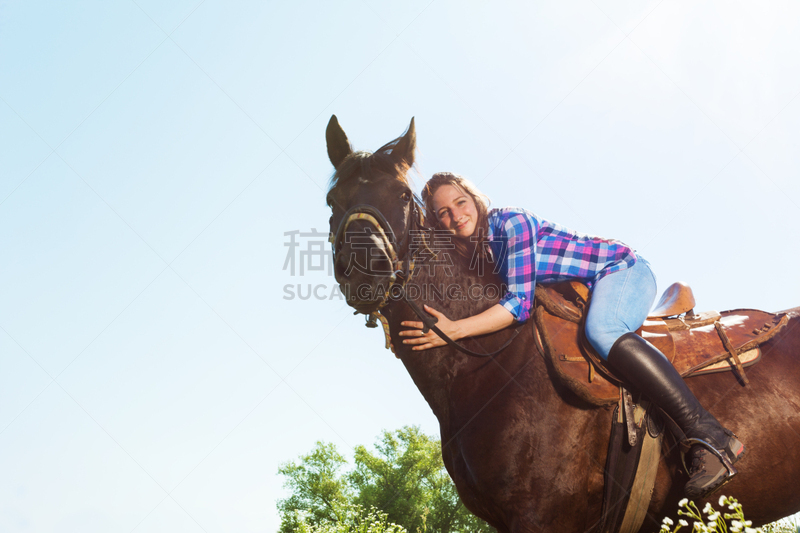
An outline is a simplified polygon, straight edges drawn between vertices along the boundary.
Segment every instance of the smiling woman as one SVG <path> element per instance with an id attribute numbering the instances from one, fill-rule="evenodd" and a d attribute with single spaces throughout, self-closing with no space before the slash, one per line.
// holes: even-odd
<path id="1" fill-rule="evenodd" d="M 467 238 L 472 236 L 478 224 L 480 214 L 483 221 L 486 216 L 486 206 L 482 203 L 477 204 L 482 208 L 480 212 L 472 198 L 476 193 L 470 194 L 464 187 L 463 181 L 461 187 L 449 184 L 441 185 L 432 196 L 432 209 L 441 227 L 449 229 L 458 237 Z"/>

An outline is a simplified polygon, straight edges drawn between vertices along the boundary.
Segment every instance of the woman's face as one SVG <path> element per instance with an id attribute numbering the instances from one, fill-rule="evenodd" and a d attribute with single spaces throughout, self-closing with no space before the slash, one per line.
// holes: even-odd
<path id="1" fill-rule="evenodd" d="M 458 237 L 466 238 L 472 236 L 475 231 L 478 220 L 478 210 L 472 197 L 465 191 L 453 185 L 447 184 L 439 187 L 433 195 L 432 200 L 433 208 L 442 227 L 451 231 Z"/>

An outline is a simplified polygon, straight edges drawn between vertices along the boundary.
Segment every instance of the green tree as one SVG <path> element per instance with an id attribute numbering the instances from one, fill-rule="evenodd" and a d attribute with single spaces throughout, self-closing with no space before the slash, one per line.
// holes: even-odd
<path id="1" fill-rule="evenodd" d="M 386 513 L 390 521 L 403 525 L 408 531 L 415 532 L 445 533 L 459 531 L 493 531 L 486 524 L 467 511 L 461 502 L 453 484 L 443 465 L 439 441 L 422 433 L 418 427 L 405 427 L 394 432 L 384 432 L 379 442 L 375 445 L 376 453 L 372 453 L 363 446 L 357 446 L 355 452 L 355 469 L 349 476 L 352 486 L 357 489 L 356 503 L 366 507 L 374 507 Z"/>
<path id="2" fill-rule="evenodd" d="M 345 478 L 339 472 L 347 461 L 336 449 L 334 444 L 318 441 L 310 454 L 301 456 L 299 464 L 292 462 L 282 464 L 277 472 L 286 478 L 284 486 L 293 492 L 287 499 L 279 500 L 277 505 L 281 516 L 280 533 L 291 533 L 300 531 L 302 521 L 299 517 L 304 517 L 306 523 L 323 526 L 336 524 L 339 520 L 338 510 L 351 501 L 354 495 Z"/>
<path id="3" fill-rule="evenodd" d="M 418 427 L 406 427 L 393 432 L 384 431 L 372 452 L 363 446 L 356 446 L 353 469 L 345 474 L 339 473 L 346 462 L 333 445 L 318 442 L 312 454 L 300 457 L 300 464 L 286 463 L 278 472 L 286 477 L 285 486 L 292 490 L 292 496 L 277 503 L 282 518 L 280 533 L 301 532 L 297 511 L 305 518 L 303 523 L 315 526 L 334 526 L 340 522 L 334 510 L 346 502 L 362 509 L 374 508 L 385 515 L 390 523 L 398 524 L 411 533 L 492 532 L 492 528 L 469 512 L 462 504 L 442 462 L 439 441 L 423 434 Z"/>

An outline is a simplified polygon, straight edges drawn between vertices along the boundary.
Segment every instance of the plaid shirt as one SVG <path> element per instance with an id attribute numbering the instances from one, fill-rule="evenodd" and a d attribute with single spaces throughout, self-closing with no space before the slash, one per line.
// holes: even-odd
<path id="1" fill-rule="evenodd" d="M 536 282 L 546 283 L 568 280 L 581 280 L 591 288 L 596 281 L 607 275 L 633 266 L 637 259 L 634 251 L 619 241 L 604 239 L 576 232 L 544 220 L 525 210 L 517 208 L 491 209 L 488 215 L 489 232 L 488 236 L 489 246 L 497 263 L 496 271 L 501 274 L 509 289 L 500 302 L 520 323 L 528 319 L 532 307 Z"/>

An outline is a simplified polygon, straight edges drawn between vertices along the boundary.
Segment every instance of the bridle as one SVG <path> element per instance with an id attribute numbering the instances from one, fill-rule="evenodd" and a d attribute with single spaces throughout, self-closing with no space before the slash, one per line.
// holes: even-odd
<path id="1" fill-rule="evenodd" d="M 336 254 L 343 244 L 348 227 L 354 222 L 360 220 L 370 224 L 378 231 L 373 232 L 381 242 L 384 252 L 391 263 L 392 269 L 385 292 L 378 300 L 374 307 L 364 310 L 356 310 L 354 314 L 367 314 L 366 327 L 376 328 L 378 319 L 382 322 L 388 339 L 388 323 L 379 311 L 387 305 L 392 297 L 404 300 L 423 323 L 423 334 L 432 330 L 449 345 L 468 355 L 478 357 L 492 357 L 507 348 L 519 333 L 519 329 L 515 330 L 512 336 L 496 351 L 489 353 L 476 352 L 460 346 L 436 326 L 437 318 L 423 311 L 415 302 L 408 298 L 405 288 L 413 276 L 414 269 L 419 253 L 423 250 L 429 252 L 427 258 L 435 256 L 428 243 L 432 241 L 433 228 L 424 226 L 424 215 L 419 202 L 416 198 L 412 198 L 406 223 L 406 231 L 401 241 L 397 241 L 395 232 L 380 210 L 368 204 L 357 204 L 346 211 L 338 227 L 335 235 L 331 234 L 329 240 L 332 245 L 334 265 L 336 261 Z M 422 236 L 421 246 L 412 248 L 408 246 L 409 237 L 416 232 Z M 398 250 L 405 251 L 404 257 L 398 256 Z"/>

